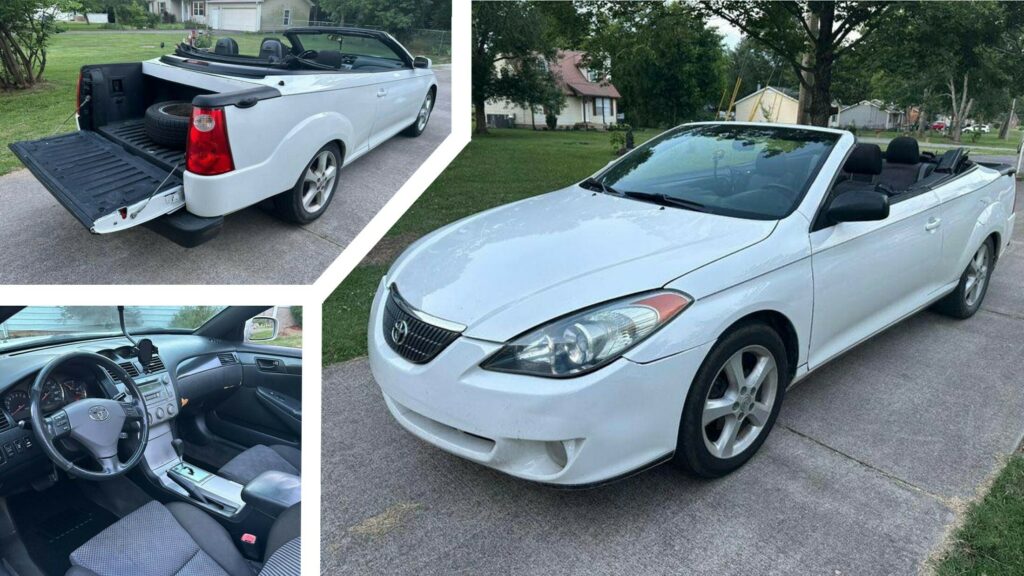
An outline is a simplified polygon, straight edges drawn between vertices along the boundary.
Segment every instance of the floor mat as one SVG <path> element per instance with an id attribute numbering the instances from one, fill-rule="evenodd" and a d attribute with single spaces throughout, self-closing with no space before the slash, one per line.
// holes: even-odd
<path id="1" fill-rule="evenodd" d="M 48 575 L 62 576 L 70 566 L 69 557 L 70 553 L 117 520 L 116 516 L 85 497 L 76 485 L 70 482 L 62 482 L 43 492 L 33 491 L 16 495 L 8 498 L 9 507 L 17 528 L 32 560 Z"/>

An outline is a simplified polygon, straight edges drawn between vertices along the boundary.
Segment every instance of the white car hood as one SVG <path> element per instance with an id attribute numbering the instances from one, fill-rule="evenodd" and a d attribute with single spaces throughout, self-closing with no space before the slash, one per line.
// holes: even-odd
<path id="1" fill-rule="evenodd" d="M 501 343 L 538 325 L 590 305 L 660 287 L 686 273 L 769 237 L 777 222 L 733 218 L 652 204 L 572 187 L 483 212 L 439 229 L 415 243 L 396 261 L 387 277 L 409 304 L 433 316 L 467 325 L 467 336 Z"/>

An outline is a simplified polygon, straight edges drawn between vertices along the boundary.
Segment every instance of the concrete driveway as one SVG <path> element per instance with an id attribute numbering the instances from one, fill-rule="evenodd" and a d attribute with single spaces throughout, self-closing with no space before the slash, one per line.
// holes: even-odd
<path id="1" fill-rule="evenodd" d="M 322 572 L 345 574 L 620 574 L 624 573 L 729 574 L 915 574 L 926 557 L 935 549 L 963 504 L 1021 441 L 1024 421 L 1024 293 L 1024 217 L 1019 217 L 1015 244 L 998 265 L 982 310 L 970 321 L 956 321 L 926 311 L 876 337 L 826 367 L 790 391 L 775 429 L 757 456 L 737 473 L 717 481 L 697 481 L 666 465 L 604 488 L 574 492 L 559 491 L 516 480 L 447 454 L 415 439 L 389 417 L 364 359 L 326 368 L 323 387 Z"/>
<path id="2" fill-rule="evenodd" d="M 432 118 L 425 132 L 418 139 L 399 135 L 347 166 L 342 172 L 338 194 L 325 214 L 317 221 L 305 227 L 282 222 L 262 207 L 253 207 L 227 217 L 219 237 L 196 248 L 185 249 L 143 227 L 105 236 L 92 235 L 57 203 L 27 170 L 20 170 L 0 178 L 0 284 L 308 284 L 315 281 L 365 225 L 451 132 L 451 74 L 448 68 L 436 70 L 439 92 Z"/>

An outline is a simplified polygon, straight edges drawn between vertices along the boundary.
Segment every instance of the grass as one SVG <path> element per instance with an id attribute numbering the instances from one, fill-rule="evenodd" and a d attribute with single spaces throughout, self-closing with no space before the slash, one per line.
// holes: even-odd
<path id="1" fill-rule="evenodd" d="M 567 186 L 596 171 L 614 158 L 609 133 L 567 131 L 549 132 L 521 129 L 493 130 L 490 135 L 476 137 L 433 183 L 387 234 L 387 238 L 370 258 L 372 262 L 360 265 L 345 279 L 324 303 L 323 361 L 325 365 L 363 356 L 367 353 L 366 331 L 372 299 L 381 278 L 400 249 L 425 234 L 460 218 L 497 206 Z M 656 130 L 636 132 L 637 144 L 657 134 Z M 380 248 L 385 245 L 396 249 L 382 255 Z"/>
<path id="2" fill-rule="evenodd" d="M 940 562 L 936 570 L 937 576 L 1007 576 L 1024 574 L 1024 454 L 1018 453 L 1010 459 L 1007 465 L 998 476 L 988 494 L 968 511 L 964 524 L 956 531 L 952 548 Z"/>
<path id="3" fill-rule="evenodd" d="M 294 327 L 281 330 L 276 338 L 272 340 L 262 340 L 271 334 L 271 329 L 254 329 L 248 340 L 261 344 L 298 348 L 302 348 L 302 329 L 298 327 Z"/>
<path id="4" fill-rule="evenodd" d="M 962 133 L 960 145 L 966 147 L 973 147 L 998 148 L 1005 149 L 1011 152 L 1016 152 L 1017 148 L 1021 141 L 1022 133 L 1021 129 L 1014 129 L 1009 131 L 1007 140 L 999 140 L 998 135 L 998 129 L 994 128 L 992 132 L 985 134 L 979 134 L 976 142 L 972 133 Z M 918 140 L 924 149 L 928 149 L 928 144 L 957 145 L 952 139 L 940 133 L 932 132 L 926 132 L 926 136 Z M 884 131 L 877 133 L 870 130 L 858 130 L 858 137 L 875 137 L 889 140 L 905 134 L 895 131 Z M 910 135 L 916 137 L 916 133 Z"/>
<path id="5" fill-rule="evenodd" d="M 136 62 L 154 58 L 173 52 L 173 46 L 184 38 L 186 32 L 182 30 L 147 32 L 96 30 L 87 34 L 57 34 L 52 38 L 43 82 L 32 89 L 21 91 L 0 92 L 0 176 L 23 167 L 8 148 L 8 144 L 18 141 L 37 139 L 57 133 L 71 132 L 75 129 L 74 119 L 76 86 L 80 69 L 83 65 L 122 62 Z M 233 33 L 229 35 L 238 41 L 241 54 L 256 54 L 261 40 L 269 35 L 264 33 Z"/>

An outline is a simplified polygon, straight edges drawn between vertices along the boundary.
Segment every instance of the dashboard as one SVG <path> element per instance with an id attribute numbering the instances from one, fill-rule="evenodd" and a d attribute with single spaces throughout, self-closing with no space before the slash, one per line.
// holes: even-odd
<path id="1" fill-rule="evenodd" d="M 75 401 L 86 398 L 103 396 L 101 386 L 94 373 L 83 370 L 66 370 L 57 372 L 45 382 L 42 392 L 41 407 L 45 414 L 52 413 Z M 34 376 L 21 380 L 4 392 L 0 398 L 3 410 L 15 422 L 26 420 L 30 417 L 30 389 L 34 382 Z"/>

